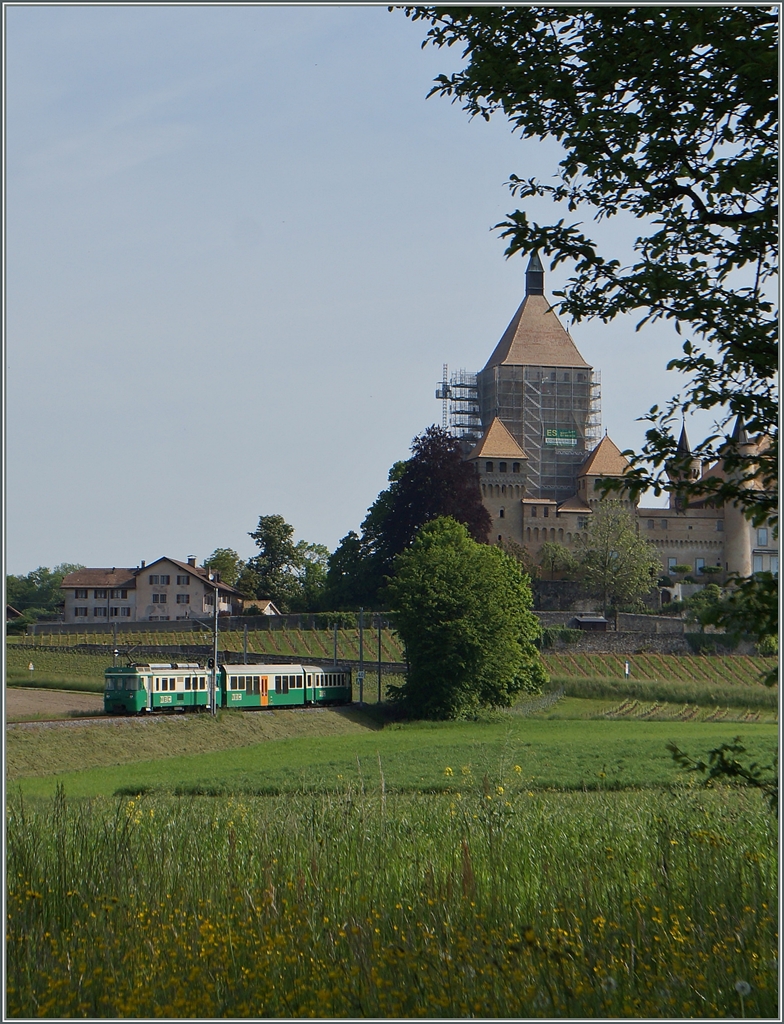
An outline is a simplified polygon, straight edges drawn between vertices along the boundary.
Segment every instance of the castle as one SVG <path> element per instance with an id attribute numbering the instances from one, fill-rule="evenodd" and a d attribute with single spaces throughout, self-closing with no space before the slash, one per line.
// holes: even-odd
<path id="1" fill-rule="evenodd" d="M 544 271 L 537 254 L 527 264 L 525 297 L 483 369 L 475 374 L 460 371 L 448 378 L 447 367 L 435 396 L 444 402 L 443 424 L 462 439 L 467 459 L 476 466 L 484 503 L 492 518 L 491 540 L 496 543 L 516 542 L 537 562 L 544 541 L 553 541 L 575 551 L 602 497 L 596 486 L 600 478 L 624 476 L 630 465 L 610 436 L 600 436 L 600 375 L 585 360 L 544 295 Z M 732 572 L 745 576 L 762 571 L 778 572 L 778 550 L 771 526 L 754 527 L 736 505 L 717 505 L 705 500 L 683 501 L 671 493 L 668 508 L 643 508 L 622 492 L 609 497 L 623 502 L 636 521 L 638 532 L 655 546 L 661 557 L 662 575 L 668 575 L 676 565 L 690 564 L 695 578 L 710 566 L 720 581 Z M 723 475 L 722 463 L 704 464 L 692 458 L 684 425 L 678 447 L 678 465 L 687 465 L 690 479 Z M 732 437 L 739 451 L 751 455 L 760 448 L 760 440 L 750 439 L 739 419 Z"/>

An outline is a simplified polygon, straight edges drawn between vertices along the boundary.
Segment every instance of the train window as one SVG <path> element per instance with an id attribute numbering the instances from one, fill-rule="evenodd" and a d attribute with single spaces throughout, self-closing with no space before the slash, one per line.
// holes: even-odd
<path id="1" fill-rule="evenodd" d="M 308 673 L 307 680 L 307 686 L 310 687 L 312 686 L 312 676 Z"/>
<path id="2" fill-rule="evenodd" d="M 185 677 L 185 690 L 190 690 L 191 688 L 191 677 L 187 676 L 189 677 Z"/>
<path id="3" fill-rule="evenodd" d="M 205 677 L 200 677 L 199 681 L 200 685 L 200 689 L 203 690 L 206 688 L 206 681 Z"/>
<path id="4" fill-rule="evenodd" d="M 238 680 L 238 689 L 246 689 L 246 676 L 240 676 Z M 247 676 L 248 680 L 251 678 Z"/>
<path id="5" fill-rule="evenodd" d="M 237 687 L 237 680 L 236 676 L 231 676 L 230 679 L 230 689 L 235 690 Z"/>

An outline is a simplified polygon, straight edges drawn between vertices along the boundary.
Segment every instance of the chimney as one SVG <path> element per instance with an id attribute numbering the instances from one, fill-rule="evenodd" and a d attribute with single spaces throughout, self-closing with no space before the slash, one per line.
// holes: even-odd
<path id="1" fill-rule="evenodd" d="M 146 565 L 146 561 L 145 560 L 141 560 L 141 564 L 139 568 L 144 569 Z"/>
<path id="2" fill-rule="evenodd" d="M 187 561 L 188 565 L 195 568 L 196 564 L 196 555 L 187 555 Z"/>

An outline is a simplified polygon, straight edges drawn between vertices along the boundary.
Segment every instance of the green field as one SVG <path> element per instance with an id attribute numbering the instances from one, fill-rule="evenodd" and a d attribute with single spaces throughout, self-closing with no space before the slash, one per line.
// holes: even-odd
<path id="1" fill-rule="evenodd" d="M 737 723 L 562 717 L 569 708 L 562 708 L 557 718 L 548 713 L 526 717 L 507 713 L 487 722 L 392 724 L 380 729 L 375 720 L 356 711 L 288 711 L 285 729 L 309 730 L 309 734 L 274 739 L 252 734 L 279 721 L 277 712 L 244 713 L 225 711 L 216 720 L 204 715 L 59 729 L 16 729 L 8 733 L 6 752 L 9 777 L 27 795 L 51 795 L 58 780 L 69 795 L 83 797 L 157 789 L 177 793 L 241 793 L 328 792 L 348 786 L 371 789 L 384 785 L 390 791 L 457 792 L 464 785 L 502 785 L 516 791 L 549 789 L 586 790 L 671 785 L 680 775 L 667 752 L 666 743 L 673 738 L 680 746 L 704 751 L 743 732 L 758 760 L 772 759 L 778 729 L 772 724 L 747 723 L 742 729 Z"/>

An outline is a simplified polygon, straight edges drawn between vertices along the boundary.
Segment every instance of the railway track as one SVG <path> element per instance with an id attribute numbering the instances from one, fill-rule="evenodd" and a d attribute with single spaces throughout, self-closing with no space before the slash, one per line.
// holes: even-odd
<path id="1" fill-rule="evenodd" d="M 17 729 L 29 729 L 59 727 L 80 727 L 92 725 L 129 725 L 159 721 L 186 721 L 194 715 L 208 714 L 207 710 L 194 712 L 178 711 L 133 715 L 109 715 L 102 712 L 69 718 L 36 719 L 32 721 L 6 721 L 6 730 Z M 308 714 L 321 714 L 346 708 L 359 708 L 358 701 L 349 704 L 305 707 L 297 706 L 270 708 L 252 708 L 220 709 L 250 714 L 274 714 L 281 711 L 289 711 Z"/>

